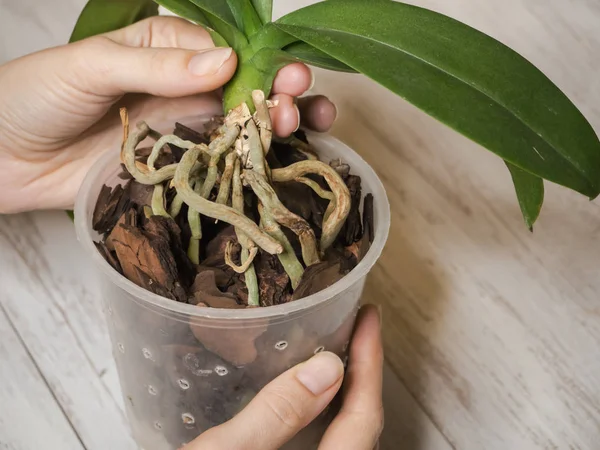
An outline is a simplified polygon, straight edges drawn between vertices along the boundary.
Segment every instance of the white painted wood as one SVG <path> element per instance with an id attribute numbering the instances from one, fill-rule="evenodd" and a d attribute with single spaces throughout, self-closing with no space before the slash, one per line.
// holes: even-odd
<path id="1" fill-rule="evenodd" d="M 101 332 L 94 342 L 94 331 L 100 330 L 103 323 L 101 314 L 96 312 L 94 321 L 91 316 L 97 308 L 86 305 L 86 290 L 81 283 L 69 283 L 70 279 L 61 279 L 49 261 L 60 256 L 66 257 L 62 263 L 64 268 L 69 268 L 73 280 L 86 269 L 77 260 L 69 258 L 70 250 L 77 248 L 72 235 L 70 244 L 67 239 L 62 241 L 63 248 L 48 251 L 49 260 L 44 253 L 45 237 L 34 224 L 31 215 L 0 216 L 0 266 L 11 270 L 0 270 L 0 285 L 3 291 L 2 306 L 10 320 L 19 332 L 29 352 L 81 440 L 87 449 L 119 449 L 127 450 L 136 448 L 130 434 L 123 412 L 101 379 L 95 364 L 110 364 L 110 360 L 102 361 L 94 359 L 102 354 L 96 350 L 107 346 L 106 334 Z M 39 214 L 41 219 L 48 219 L 49 214 Z M 68 220 L 61 226 L 68 227 Z M 90 335 L 84 337 L 86 329 Z"/>
<path id="2" fill-rule="evenodd" d="M 82 445 L 31 359 L 0 305 L 0 448 L 10 450 L 21 450 L 46 448 L 51 449 L 78 450 L 83 449 Z"/>
<path id="3" fill-rule="evenodd" d="M 383 304 L 386 356 L 393 371 L 386 371 L 386 429 L 381 448 L 420 450 L 488 450 L 597 449 L 600 436 L 600 307 L 598 302 L 600 283 L 596 268 L 600 247 L 600 207 L 573 193 L 547 184 L 546 202 L 533 236 L 523 226 L 508 174 L 499 160 L 363 77 L 317 72 L 316 91 L 329 94 L 337 103 L 341 114 L 333 133 L 361 152 L 385 181 L 392 205 L 393 219 L 389 244 L 367 285 L 367 299 Z M 132 448 L 128 438 L 107 440 L 125 431 L 117 379 L 93 281 L 93 271 L 77 245 L 67 220 L 60 213 L 37 213 L 0 219 L 0 300 L 51 389 L 88 448 Z M 464 21 L 510 45 L 545 71 L 578 105 L 596 129 L 600 128 L 600 4 L 596 0 L 411 0 L 415 4 L 430 7 Z M 0 0 L 0 62 L 44 47 L 65 42 L 84 0 L 55 0 L 51 2 Z M 311 1 L 283 0 L 275 2 L 277 16 Z M 8 434 L 14 447 L 25 438 Z M 0 361 L 0 384 L 4 382 L 4 360 Z M 31 371 L 26 360 L 20 374 Z M 1 404 L 0 420 L 6 417 Z"/>

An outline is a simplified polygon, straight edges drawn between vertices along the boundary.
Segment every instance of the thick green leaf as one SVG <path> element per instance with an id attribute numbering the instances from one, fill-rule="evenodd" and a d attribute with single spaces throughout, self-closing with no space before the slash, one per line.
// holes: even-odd
<path id="1" fill-rule="evenodd" d="M 271 22 L 272 16 L 273 0 L 252 0 L 252 3 L 260 18 L 263 24 Z"/>
<path id="2" fill-rule="evenodd" d="M 153 0 L 157 3 L 175 14 L 179 16 L 206 27 L 211 25 L 202 10 L 188 0 Z"/>
<path id="3" fill-rule="evenodd" d="M 523 170 L 509 163 L 506 163 L 511 175 L 516 192 L 520 208 L 525 222 L 528 228 L 532 231 L 533 225 L 537 219 L 540 213 L 544 198 L 544 185 L 542 179 Z"/>
<path id="4" fill-rule="evenodd" d="M 370 77 L 448 125 L 497 154 L 507 161 L 533 174 L 565 186 L 593 198 L 600 193 L 600 143 L 594 131 L 580 112 L 548 78 L 525 59 L 504 45 L 484 34 L 453 19 L 425 9 L 387 0 L 329 0 L 293 12 L 275 22 L 281 29 Z"/>
<path id="5" fill-rule="evenodd" d="M 122 28 L 145 18 L 158 15 L 158 5 L 152 0 L 89 0 L 80 15 L 70 38 L 69 42 L 75 42 L 93 36 Z"/>
<path id="6" fill-rule="evenodd" d="M 228 5 L 226 0 L 188 0 L 197 6 L 201 9 L 213 16 L 230 25 L 234 27 L 237 25 L 234 16 L 231 11 Z"/>
<path id="7" fill-rule="evenodd" d="M 286 46 L 283 50 L 294 58 L 294 59 L 313 66 L 335 71 L 357 73 L 354 69 L 312 46 L 304 42 L 299 41 Z"/>
<path id="8" fill-rule="evenodd" d="M 232 47 L 237 51 L 239 51 L 246 46 L 248 42 L 245 36 L 237 27 L 235 19 L 226 1 L 224 0 L 188 0 L 201 9 L 204 13 L 211 27 Z M 215 42 L 216 45 L 221 45 L 223 44 Z M 215 40 L 215 35 L 212 39 Z"/>
<path id="9" fill-rule="evenodd" d="M 227 3 L 235 19 L 238 28 L 244 32 L 246 36 L 251 36 L 262 27 L 262 23 L 253 5 L 250 0 L 226 0 Z"/>

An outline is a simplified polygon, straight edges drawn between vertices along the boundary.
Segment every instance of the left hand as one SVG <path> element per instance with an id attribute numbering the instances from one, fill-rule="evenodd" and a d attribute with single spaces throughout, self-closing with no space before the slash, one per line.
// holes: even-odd
<path id="1" fill-rule="evenodd" d="M 220 99 L 216 91 L 235 74 L 237 56 L 230 48 L 216 48 L 205 30 L 184 20 L 172 17 L 154 17 L 119 30 L 75 43 L 38 52 L 10 62 L 0 68 L 0 213 L 10 213 L 35 209 L 66 209 L 72 207 L 76 193 L 87 171 L 104 152 L 120 148 L 121 134 L 118 107 L 127 106 L 132 124 L 145 119 L 151 126 L 202 115 L 222 114 Z M 273 93 L 280 105 L 271 110 L 275 134 L 286 137 L 298 127 L 301 113 L 293 100 L 311 87 L 311 70 L 303 64 L 293 64 L 282 69 L 274 82 Z M 335 106 L 323 96 L 302 98 L 298 102 L 306 126 L 325 132 L 332 124 L 336 116 Z"/>

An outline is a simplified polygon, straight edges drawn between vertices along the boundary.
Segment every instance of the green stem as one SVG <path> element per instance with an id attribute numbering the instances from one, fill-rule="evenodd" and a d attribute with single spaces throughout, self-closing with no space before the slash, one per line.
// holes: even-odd
<path id="1" fill-rule="evenodd" d="M 243 51 L 239 59 L 237 71 L 232 79 L 225 85 L 223 93 L 223 106 L 225 114 L 245 102 L 253 113 L 254 107 L 252 100 L 252 91 L 256 89 L 263 89 L 265 82 L 265 75 L 260 72 L 253 64 L 248 61 L 244 61 Z"/>

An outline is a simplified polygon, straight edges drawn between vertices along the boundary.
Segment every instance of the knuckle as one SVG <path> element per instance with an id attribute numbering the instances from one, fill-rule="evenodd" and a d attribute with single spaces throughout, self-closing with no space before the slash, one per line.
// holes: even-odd
<path id="1" fill-rule="evenodd" d="M 267 392 L 264 399 L 267 406 L 271 411 L 276 420 L 281 424 L 290 429 L 297 429 L 304 425 L 304 411 L 297 399 L 291 398 L 289 394 L 276 390 L 272 390 Z"/>
<path id="2" fill-rule="evenodd" d="M 146 20 L 147 31 L 145 34 L 147 37 L 147 42 L 145 42 L 144 46 L 149 47 L 179 47 L 178 37 L 183 27 L 184 26 L 190 23 L 181 17 L 156 16 Z"/>
<path id="3" fill-rule="evenodd" d="M 102 63 L 106 60 L 102 56 L 109 50 L 112 45 L 116 45 L 113 41 L 103 36 L 94 36 L 78 42 L 74 45 L 72 55 L 71 53 L 70 61 L 74 69 L 74 73 L 80 73 L 81 70 L 84 73 L 96 76 L 107 76 L 111 70 L 109 65 Z"/>

